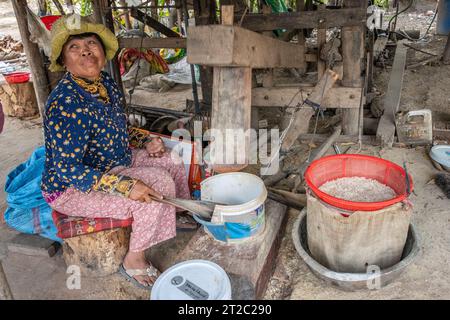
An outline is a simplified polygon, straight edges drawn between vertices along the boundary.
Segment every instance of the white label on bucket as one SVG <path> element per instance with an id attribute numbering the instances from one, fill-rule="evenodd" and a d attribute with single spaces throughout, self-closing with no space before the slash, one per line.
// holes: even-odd
<path id="1" fill-rule="evenodd" d="M 208 292 L 207 292 L 190 281 L 186 280 L 181 286 L 177 287 L 180 290 L 195 300 L 207 300 L 209 296 Z"/>

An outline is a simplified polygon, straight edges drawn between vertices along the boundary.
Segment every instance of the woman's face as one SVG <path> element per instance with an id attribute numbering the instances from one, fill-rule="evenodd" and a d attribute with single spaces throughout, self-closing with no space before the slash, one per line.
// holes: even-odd
<path id="1" fill-rule="evenodd" d="M 82 39 L 77 39 L 77 38 L 69 40 L 64 46 L 62 52 L 63 62 L 67 70 L 73 74 L 73 75 L 91 80 L 95 80 L 99 76 L 101 71 L 104 67 L 106 62 L 105 55 L 102 45 L 95 36 L 90 36 Z"/>

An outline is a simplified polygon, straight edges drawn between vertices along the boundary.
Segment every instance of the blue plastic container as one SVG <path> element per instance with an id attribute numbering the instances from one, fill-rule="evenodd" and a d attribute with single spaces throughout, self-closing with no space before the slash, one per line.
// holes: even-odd
<path id="1" fill-rule="evenodd" d="M 439 35 L 448 35 L 450 32 L 450 0 L 440 0 L 439 3 L 437 16 L 436 29 L 436 33 Z"/>
<path id="2" fill-rule="evenodd" d="M 238 243 L 252 238 L 260 234 L 264 231 L 265 223 L 265 203 L 267 196 L 267 191 L 263 181 L 257 176 L 248 173 L 238 172 L 232 172 L 213 176 L 205 180 L 201 184 L 201 199 L 204 200 L 220 203 L 225 205 L 216 205 L 211 222 L 203 220 L 201 217 L 194 215 L 195 220 L 204 226 L 206 231 L 212 235 L 216 240 L 228 243 Z"/>

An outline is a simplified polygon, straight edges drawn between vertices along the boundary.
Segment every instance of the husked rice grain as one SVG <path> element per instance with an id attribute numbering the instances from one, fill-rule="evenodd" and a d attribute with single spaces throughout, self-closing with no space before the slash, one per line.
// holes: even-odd
<path id="1" fill-rule="evenodd" d="M 381 183 L 376 180 L 362 177 L 345 177 L 326 182 L 326 183 L 319 187 L 319 190 L 337 198 L 357 202 L 376 202 L 388 200 L 397 196 L 394 190 L 388 186 Z"/>

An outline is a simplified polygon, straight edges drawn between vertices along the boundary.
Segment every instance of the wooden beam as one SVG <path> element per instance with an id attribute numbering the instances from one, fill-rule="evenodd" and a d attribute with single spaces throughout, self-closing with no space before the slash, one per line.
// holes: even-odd
<path id="1" fill-rule="evenodd" d="M 246 14 L 241 25 L 244 28 L 254 31 L 269 31 L 279 29 L 304 29 L 315 28 L 319 25 L 319 21 L 323 20 L 323 25 L 325 28 L 346 26 L 354 26 L 363 25 L 366 21 L 367 14 L 365 9 L 359 8 L 336 9 L 334 10 L 327 9 L 320 11 L 307 11 L 283 13 L 261 14 Z M 240 21 L 242 17 L 240 16 L 235 16 L 235 22 Z"/>
<path id="2" fill-rule="evenodd" d="M 362 62 L 364 57 L 365 41 L 365 25 L 351 26 L 346 26 L 342 28 L 341 33 L 342 46 L 343 70 L 342 85 L 349 87 L 357 87 L 361 88 L 363 84 L 362 77 Z M 344 110 L 342 116 L 342 125 L 343 133 L 353 135 L 358 133 L 359 125 L 359 110 Z M 348 7 L 351 10 L 358 10 L 362 8 L 365 12 L 367 9 L 367 0 L 344 0 L 344 7 Z"/>
<path id="3" fill-rule="evenodd" d="M 252 89 L 252 106 L 259 107 L 280 107 L 287 106 L 288 103 L 291 102 L 290 106 L 294 106 L 302 102 L 302 94 L 304 99 L 314 89 L 311 87 L 277 87 L 267 88 L 260 87 Z M 322 102 L 322 107 L 327 108 L 359 109 L 359 105 L 361 92 L 360 88 L 334 87 L 330 89 L 329 94 L 325 96 Z M 301 90 L 301 95 L 299 92 Z"/>
<path id="4" fill-rule="evenodd" d="M 377 133 L 377 138 L 380 139 L 383 147 L 392 147 L 394 140 L 396 126 L 395 125 L 395 115 L 398 109 L 400 103 L 403 80 L 404 72 L 406 63 L 407 47 L 403 45 L 404 40 L 400 40 L 397 44 L 394 60 L 386 94 L 384 100 L 384 112 L 379 122 Z"/>
<path id="5" fill-rule="evenodd" d="M 285 42 L 262 35 L 236 26 L 216 25 L 210 25 L 206 26 L 201 26 L 191 27 L 188 34 L 187 43 L 187 58 L 189 63 L 194 64 L 228 67 L 272 68 L 277 67 L 294 68 L 303 66 L 305 62 L 305 57 L 298 54 L 299 50 L 299 45 Z"/>
<path id="6" fill-rule="evenodd" d="M 134 7 L 133 6 L 130 12 L 132 17 L 136 19 L 157 31 L 162 33 L 163 34 L 168 37 L 180 37 L 180 35 L 174 31 L 168 28 L 164 25 L 159 22 L 155 19 L 144 13 L 138 9 Z"/>
<path id="7" fill-rule="evenodd" d="M 281 151 L 288 151 L 297 139 L 299 135 L 303 133 L 307 133 L 309 126 L 309 121 L 312 116 L 315 112 L 313 108 L 306 104 L 302 104 L 303 108 L 302 108 L 295 113 L 295 117 L 293 121 L 291 126 L 286 129 L 285 136 L 281 146 Z M 338 78 L 338 74 L 331 70 L 327 70 L 318 83 L 313 89 L 311 93 L 308 97 L 308 100 L 319 105 L 322 105 L 323 99 L 329 94 L 329 90 L 331 89 Z"/>
<path id="8" fill-rule="evenodd" d="M 27 15 L 27 0 L 12 0 L 13 7 L 24 48 L 33 78 L 33 83 L 39 109 L 42 117 L 45 115 L 45 106 L 50 90 L 45 68 L 44 67 L 43 58 L 38 46 L 38 45 L 30 41 L 30 33 L 28 28 Z"/>
<path id="9" fill-rule="evenodd" d="M 186 38 L 176 38 L 172 37 L 170 38 L 145 38 L 141 40 L 140 38 L 118 38 L 120 48 L 140 48 L 142 44 L 142 48 L 186 48 Z"/>
<path id="10" fill-rule="evenodd" d="M 246 167 L 249 163 L 250 137 L 246 134 L 244 145 L 234 142 L 235 137 L 229 137 L 228 133 L 235 132 L 239 134 L 240 131 L 245 132 L 250 129 L 251 121 L 251 96 L 252 70 L 248 67 L 215 67 L 213 75 L 211 129 L 220 134 L 220 136 L 214 136 L 215 141 L 212 146 L 210 155 L 212 160 L 213 169 L 219 173 L 238 171 Z M 233 23 L 233 6 L 222 6 L 222 23 Z M 245 157 L 240 157 L 243 153 Z M 223 138 L 221 142 L 219 138 Z M 230 138 L 234 140 L 229 141 Z"/>

